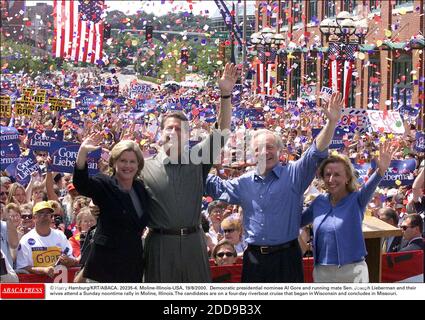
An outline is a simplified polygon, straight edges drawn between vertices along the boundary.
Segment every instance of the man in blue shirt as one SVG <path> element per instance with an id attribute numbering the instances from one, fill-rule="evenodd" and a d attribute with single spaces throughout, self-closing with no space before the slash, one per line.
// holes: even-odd
<path id="1" fill-rule="evenodd" d="M 247 173 L 235 179 L 229 180 L 223 180 L 216 176 L 210 175 L 207 180 L 206 193 L 216 198 L 242 206 L 243 210 L 243 221 L 245 237 L 248 247 L 244 254 L 243 261 L 242 282 L 304 282 L 303 273 L 302 256 L 298 243 L 298 238 L 301 221 L 303 194 L 314 178 L 317 169 L 321 161 L 328 156 L 328 148 L 340 117 L 343 104 L 343 99 L 341 93 L 333 93 L 328 104 L 323 109 L 328 121 L 314 142 L 298 161 L 282 165 L 279 161 L 279 154 L 283 147 L 281 137 L 268 130 L 262 130 L 256 131 L 252 139 L 251 144 L 257 164 L 256 170 Z"/>

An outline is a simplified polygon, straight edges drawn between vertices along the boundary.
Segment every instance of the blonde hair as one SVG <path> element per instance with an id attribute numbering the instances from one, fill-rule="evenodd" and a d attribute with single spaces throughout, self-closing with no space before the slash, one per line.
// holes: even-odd
<path id="1" fill-rule="evenodd" d="M 5 207 L 5 208 L 8 213 L 10 209 L 11 211 L 11 209 L 19 213 L 19 214 L 21 213 L 20 206 L 17 204 L 12 202 L 12 203 L 7 204 Z"/>
<path id="2" fill-rule="evenodd" d="M 22 189 L 25 195 L 26 195 L 26 191 L 25 189 L 20 183 L 16 182 L 14 183 L 12 183 L 9 188 L 9 192 L 8 197 L 6 202 L 9 203 L 14 203 L 13 197 L 15 196 L 15 193 L 17 189 Z M 24 200 L 27 201 L 27 199 Z"/>
<path id="3" fill-rule="evenodd" d="M 96 219 L 96 218 L 92 213 L 90 208 L 86 207 L 85 207 L 81 209 L 76 218 L 76 225 L 79 229 L 81 226 L 82 220 L 87 217 L 92 217 L 95 221 Z"/>
<path id="4" fill-rule="evenodd" d="M 340 163 L 344 166 L 348 180 L 347 186 L 346 187 L 348 192 L 353 192 L 357 190 L 359 186 L 357 179 L 355 175 L 355 170 L 350 160 L 346 155 L 340 154 L 332 154 L 321 163 L 319 169 L 318 168 L 319 176 L 322 180 L 323 182 L 324 178 L 324 171 L 326 166 L 331 163 Z M 322 188 L 326 189 L 323 185 Z"/>
<path id="5" fill-rule="evenodd" d="M 224 229 L 233 228 L 238 231 L 241 231 L 242 233 L 242 224 L 240 219 L 237 219 L 233 217 L 227 217 L 222 221 L 221 226 Z"/>
<path id="6" fill-rule="evenodd" d="M 128 151 L 132 151 L 135 153 L 138 163 L 138 171 L 135 177 L 139 176 L 144 166 L 144 158 L 141 150 L 139 146 L 136 142 L 129 140 L 123 140 L 118 143 L 112 148 L 109 160 L 109 165 L 112 169 L 112 174 L 115 174 L 115 169 L 114 167 L 116 162 L 120 157 L 123 152 Z"/>

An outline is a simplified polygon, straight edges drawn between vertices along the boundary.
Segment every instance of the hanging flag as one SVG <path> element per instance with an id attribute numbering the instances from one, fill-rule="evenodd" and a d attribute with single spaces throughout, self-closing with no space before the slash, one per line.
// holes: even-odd
<path id="1" fill-rule="evenodd" d="M 54 0 L 54 35 L 52 48 L 54 57 L 58 57 L 77 62 L 80 61 L 94 63 L 98 63 L 102 60 L 103 40 L 104 22 L 102 18 L 104 7 L 104 0 L 93 0 L 89 1 L 85 0 Z"/>

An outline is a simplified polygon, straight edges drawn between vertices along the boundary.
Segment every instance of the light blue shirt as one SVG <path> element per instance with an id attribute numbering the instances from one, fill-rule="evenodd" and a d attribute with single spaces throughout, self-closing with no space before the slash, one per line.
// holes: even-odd
<path id="1" fill-rule="evenodd" d="M 244 237 L 246 242 L 253 245 L 275 245 L 284 243 L 298 238 L 299 230 L 301 223 L 301 215 L 303 203 L 303 194 L 313 180 L 317 168 L 321 161 L 328 156 L 328 150 L 318 151 L 314 142 L 297 162 L 291 162 L 286 165 L 277 164 L 264 179 L 253 171 L 231 180 L 225 180 L 213 175 L 208 175 L 206 186 L 206 194 L 224 201 L 242 206 L 243 210 Z"/>
<path id="2" fill-rule="evenodd" d="M 315 264 L 326 265 L 336 265 L 340 266 L 360 261 L 364 259 L 367 254 L 362 229 L 362 223 L 367 204 L 371 199 L 378 185 L 382 178 L 376 171 L 359 191 L 352 192 L 338 202 L 334 208 L 329 200 L 329 194 L 320 194 L 302 214 L 302 226 L 313 222 L 313 231 L 314 235 L 313 244 L 313 252 L 315 259 Z"/>

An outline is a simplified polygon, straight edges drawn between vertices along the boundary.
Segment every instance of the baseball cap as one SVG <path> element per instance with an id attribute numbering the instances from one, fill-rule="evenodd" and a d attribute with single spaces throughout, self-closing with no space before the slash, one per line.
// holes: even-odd
<path id="1" fill-rule="evenodd" d="M 38 213 L 40 211 L 45 209 L 49 209 L 52 212 L 54 212 L 54 210 L 51 205 L 49 201 L 43 201 L 36 203 L 33 208 L 33 213 L 34 215 Z"/>

